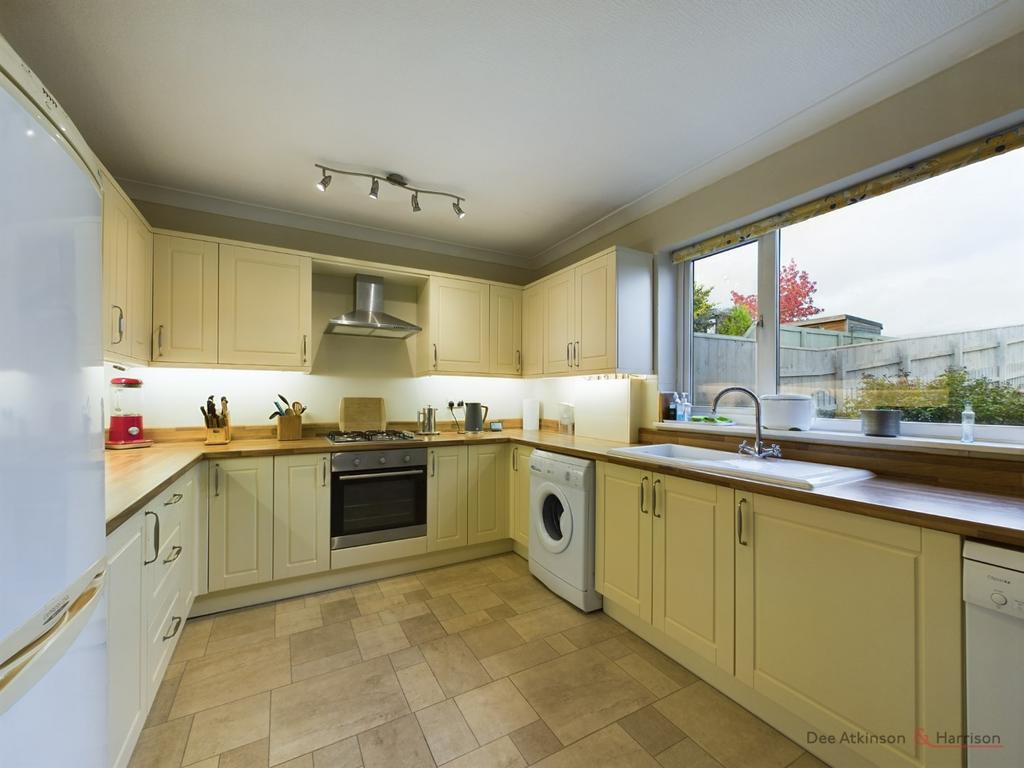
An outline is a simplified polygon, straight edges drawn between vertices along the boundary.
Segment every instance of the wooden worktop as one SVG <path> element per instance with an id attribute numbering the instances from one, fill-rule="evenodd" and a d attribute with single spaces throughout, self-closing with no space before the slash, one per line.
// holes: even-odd
<path id="1" fill-rule="evenodd" d="M 963 536 L 1024 546 L 1024 498 L 937 487 L 883 477 L 811 491 L 781 487 L 690 470 L 667 467 L 639 459 L 609 455 L 608 451 L 625 444 L 542 431 L 515 430 L 471 435 L 447 433 L 414 442 L 389 442 L 386 447 L 439 446 L 502 442 L 511 442 L 594 460 L 602 460 L 743 490 L 955 533 Z M 206 458 L 227 458 L 366 450 L 366 444 L 332 444 L 322 437 L 283 442 L 273 439 L 241 439 L 224 446 L 208 446 L 200 442 L 158 443 L 149 448 L 106 453 L 106 517 L 108 534 L 198 462 Z"/>

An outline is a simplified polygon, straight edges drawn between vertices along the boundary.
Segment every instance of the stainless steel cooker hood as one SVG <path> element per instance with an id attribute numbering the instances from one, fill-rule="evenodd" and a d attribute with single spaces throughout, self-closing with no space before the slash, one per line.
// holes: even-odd
<path id="1" fill-rule="evenodd" d="M 330 319 L 325 330 L 325 334 L 369 336 L 384 338 L 404 339 L 423 330 L 419 326 L 383 312 L 384 289 L 383 280 L 378 277 L 363 275 L 355 275 L 355 309 L 339 316 Z"/>

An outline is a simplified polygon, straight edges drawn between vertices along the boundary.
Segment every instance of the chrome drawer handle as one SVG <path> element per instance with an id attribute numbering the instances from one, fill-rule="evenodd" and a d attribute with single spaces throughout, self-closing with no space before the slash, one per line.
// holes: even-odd
<path id="1" fill-rule="evenodd" d="M 174 545 L 168 557 L 163 560 L 164 564 L 168 564 L 175 561 L 179 557 L 182 552 L 182 547 L 179 545 Z"/>
<path id="2" fill-rule="evenodd" d="M 172 628 L 167 634 L 163 635 L 162 639 L 166 641 L 173 638 L 178 632 L 182 623 L 182 617 L 178 616 L 174 616 L 172 619 L 173 630 Z"/>
<path id="3" fill-rule="evenodd" d="M 158 559 L 160 548 L 160 519 L 158 514 L 152 511 L 145 511 L 146 516 L 151 515 L 155 517 L 154 530 L 154 555 L 152 559 L 144 560 L 143 565 L 150 565 Z"/>
<path id="4" fill-rule="evenodd" d="M 736 518 L 737 539 L 738 543 L 743 546 L 747 546 L 749 541 L 744 539 L 744 533 L 743 529 L 744 525 L 744 506 L 747 502 L 747 499 L 742 499 L 738 502 L 736 512 L 737 520 Z"/>
<path id="5" fill-rule="evenodd" d="M 170 506 L 178 503 L 184 498 L 182 493 L 174 493 L 168 501 L 164 502 L 164 506 Z"/>

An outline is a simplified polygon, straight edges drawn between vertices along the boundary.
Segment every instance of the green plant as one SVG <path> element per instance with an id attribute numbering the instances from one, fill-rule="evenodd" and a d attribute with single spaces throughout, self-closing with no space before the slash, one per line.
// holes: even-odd
<path id="1" fill-rule="evenodd" d="M 743 336 L 751 326 L 753 319 L 749 308 L 743 304 L 735 304 L 726 312 L 721 315 L 716 326 L 716 332 L 721 335 L 738 336 Z"/>
<path id="2" fill-rule="evenodd" d="M 693 290 L 693 331 L 699 333 L 708 333 L 715 318 L 715 307 L 710 297 L 713 287 L 696 284 Z"/>

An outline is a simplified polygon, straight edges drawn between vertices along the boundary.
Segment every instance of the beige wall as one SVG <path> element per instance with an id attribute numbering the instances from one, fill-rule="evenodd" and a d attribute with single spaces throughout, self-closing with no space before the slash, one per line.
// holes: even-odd
<path id="1" fill-rule="evenodd" d="M 655 253 L 785 208 L 808 193 L 825 189 L 832 191 L 855 175 L 896 162 L 908 155 L 1024 109 L 1024 33 L 1021 33 L 773 155 L 633 222 L 545 266 L 540 272 L 547 275 L 613 244 Z"/>

